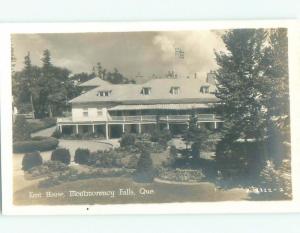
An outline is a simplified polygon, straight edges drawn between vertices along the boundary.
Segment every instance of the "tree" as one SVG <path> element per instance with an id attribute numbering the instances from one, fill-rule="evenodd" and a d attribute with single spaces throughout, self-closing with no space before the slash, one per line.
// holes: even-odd
<path id="1" fill-rule="evenodd" d="M 37 67 L 32 65 L 29 51 L 28 53 L 24 58 L 24 67 L 22 71 L 18 72 L 14 72 L 12 76 L 12 82 L 13 88 L 12 90 L 14 98 L 14 102 L 20 111 L 21 112 L 25 112 L 25 113 L 29 111 L 26 107 L 29 103 L 31 111 L 35 117 L 36 113 L 35 100 L 36 100 L 38 95 L 37 86 L 37 81 L 40 74 L 40 69 Z"/>
<path id="2" fill-rule="evenodd" d="M 225 135 L 232 140 L 241 139 L 247 140 L 254 138 L 261 141 L 266 135 L 266 123 L 267 125 L 266 107 L 264 103 L 266 90 L 269 86 L 269 80 L 265 75 L 267 66 L 265 56 L 265 46 L 267 35 L 263 29 L 235 29 L 224 34 L 222 38 L 228 51 L 226 52 L 215 53 L 217 62 L 220 67 L 216 73 L 218 91 L 216 95 L 220 100 L 218 107 L 221 111 L 225 122 L 224 127 Z"/>
<path id="3" fill-rule="evenodd" d="M 154 171 L 153 164 L 150 153 L 146 150 L 144 150 L 146 149 L 142 150 L 139 160 L 138 160 L 136 169 L 135 173 L 135 177 L 137 181 L 144 182 L 152 182 L 154 177 Z"/>
<path id="4" fill-rule="evenodd" d="M 216 73 L 217 83 L 218 90 L 216 94 L 220 101 L 215 108 L 221 112 L 224 120 L 223 135 L 223 140 L 218 144 L 217 160 L 222 164 L 226 163 L 232 165 L 238 161 L 249 167 L 249 164 L 254 164 L 251 154 L 258 156 L 256 159 L 260 164 L 256 164 L 256 167 L 260 167 L 269 159 L 275 160 L 275 157 L 283 157 L 282 141 L 280 125 L 281 119 L 284 118 L 287 126 L 290 124 L 286 121 L 288 114 L 288 93 L 287 42 L 286 31 L 282 29 L 267 30 L 261 29 L 235 29 L 225 33 L 222 38 L 228 51 L 216 53 L 216 58 L 219 68 Z M 252 146 L 256 147 L 255 153 L 250 152 Z M 277 153 L 273 153 L 275 143 Z M 245 155 L 242 159 L 241 152 Z M 251 138 L 252 143 L 248 142 Z"/>
<path id="5" fill-rule="evenodd" d="M 72 74 L 71 80 L 72 80 L 78 83 L 82 83 L 90 80 L 96 77 L 94 73 L 88 74 L 90 73 L 82 72 L 81 73 L 77 73 L 73 75 Z"/>
<path id="6" fill-rule="evenodd" d="M 17 115 L 17 116 L 14 123 L 13 128 L 13 141 L 25 141 L 30 139 L 30 128 L 28 123 L 23 115 Z"/>
<path id="7" fill-rule="evenodd" d="M 208 137 L 210 133 L 206 128 L 200 128 L 198 125 L 198 118 L 196 114 L 192 114 L 189 121 L 189 125 L 187 129 L 185 131 L 183 135 L 183 140 L 185 141 L 186 145 L 186 147 L 191 146 L 193 159 L 194 158 L 197 159 L 199 158 L 199 153 L 202 148 L 207 141 Z"/>

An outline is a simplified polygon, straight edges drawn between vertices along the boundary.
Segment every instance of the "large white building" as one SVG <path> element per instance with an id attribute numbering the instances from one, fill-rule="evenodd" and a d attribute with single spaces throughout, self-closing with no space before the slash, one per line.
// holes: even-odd
<path id="1" fill-rule="evenodd" d="M 58 119 L 57 124 L 61 132 L 75 134 L 93 133 L 97 135 L 102 135 L 106 138 L 116 138 L 121 137 L 122 133 L 129 132 L 141 133 L 150 131 L 157 124 L 162 128 L 167 128 L 176 133 L 178 133 L 188 126 L 189 119 L 191 114 L 197 114 L 200 127 L 218 128 L 222 121 L 212 110 L 212 107 L 218 100 L 215 95 L 216 88 L 214 80 L 209 73 L 205 81 L 196 77 L 165 79 L 153 79 L 143 84 L 111 84 L 98 78 L 93 79 L 81 84 L 85 91 L 79 96 L 71 100 L 72 110 L 72 116 Z"/>

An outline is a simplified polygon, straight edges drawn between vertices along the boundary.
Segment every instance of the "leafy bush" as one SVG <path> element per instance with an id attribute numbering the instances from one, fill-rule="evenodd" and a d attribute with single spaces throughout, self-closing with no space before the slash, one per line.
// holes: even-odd
<path id="1" fill-rule="evenodd" d="M 166 146 L 168 141 L 170 141 L 172 139 L 172 135 L 170 130 L 166 129 L 161 130 L 157 128 L 158 129 L 154 129 L 151 133 L 151 138 L 149 139 L 153 142 L 157 142 L 162 145 Z"/>
<path id="2" fill-rule="evenodd" d="M 137 168 L 137 164 L 139 159 L 137 155 L 131 155 L 128 162 L 126 166 L 126 168 L 132 169 L 136 169 Z"/>
<path id="3" fill-rule="evenodd" d="M 23 115 L 17 115 L 15 120 L 13 124 L 13 141 L 16 142 L 28 140 L 30 139 L 30 133 L 31 133 L 29 124 Z"/>
<path id="4" fill-rule="evenodd" d="M 292 195 L 291 172 L 290 161 L 286 161 L 278 168 L 277 169 L 273 162 L 269 161 L 267 161 L 267 162 L 260 174 L 260 185 L 265 188 L 261 189 L 264 190 L 269 190 L 271 191 L 264 192 L 260 192 L 256 195 L 252 194 L 253 198 L 255 199 L 262 200 L 260 199 L 267 200 L 292 199 Z"/>
<path id="5" fill-rule="evenodd" d="M 120 142 L 120 146 L 123 147 L 131 146 L 135 145 L 136 138 L 134 134 L 124 134 L 121 139 Z"/>
<path id="6" fill-rule="evenodd" d="M 16 153 L 24 153 L 36 151 L 47 151 L 55 149 L 58 145 L 59 141 L 56 139 L 52 137 L 48 137 L 50 138 L 38 138 L 39 140 L 36 138 L 33 139 L 35 140 L 21 141 L 13 143 L 13 152 Z"/>
<path id="7" fill-rule="evenodd" d="M 143 150 L 139 159 L 137 163 L 137 167 L 135 173 L 135 177 L 136 181 L 143 182 L 152 182 L 154 177 L 154 173 L 153 162 L 151 156 L 149 152 L 145 150 Z"/>
<path id="8" fill-rule="evenodd" d="M 22 170 L 27 171 L 33 168 L 33 167 L 40 166 L 43 162 L 43 160 L 39 152 L 31 152 L 33 153 L 29 153 L 25 154 L 22 160 Z"/>
<path id="9" fill-rule="evenodd" d="M 75 154 L 74 161 L 79 164 L 88 164 L 90 155 L 90 151 L 88 149 L 84 149 L 78 148 L 75 152 Z"/>
<path id="10" fill-rule="evenodd" d="M 71 158 L 69 150 L 68 150 L 64 148 L 60 148 L 55 150 L 54 150 L 51 155 L 51 160 L 54 161 L 59 161 L 63 163 L 68 165 L 69 163 L 70 165 L 70 160 Z"/>
<path id="11" fill-rule="evenodd" d="M 89 165 L 92 165 L 96 167 L 108 168 L 119 167 L 123 167 L 123 164 L 121 160 L 121 153 L 115 150 L 111 150 L 107 151 L 99 151 L 92 154 L 88 162 Z"/>
<path id="12" fill-rule="evenodd" d="M 68 168 L 69 167 L 65 164 L 59 161 L 52 161 L 50 160 L 45 162 L 40 166 L 39 166 L 32 168 L 29 172 L 32 176 L 33 177 L 38 177 L 47 175 L 55 173 L 61 173 L 67 170 Z"/>

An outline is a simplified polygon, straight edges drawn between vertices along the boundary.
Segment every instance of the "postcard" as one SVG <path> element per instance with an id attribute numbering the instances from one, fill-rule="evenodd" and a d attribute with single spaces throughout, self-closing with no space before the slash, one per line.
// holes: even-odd
<path id="1" fill-rule="evenodd" d="M 220 213 L 296 212 L 300 210 L 299 169 L 300 112 L 298 105 L 300 86 L 299 75 L 300 49 L 300 36 L 299 23 L 291 20 L 273 21 L 163 22 L 19 24 L 0 24 L 1 120 L 1 150 L 3 205 L 4 214 L 24 215 L 33 214 L 127 214 Z"/>

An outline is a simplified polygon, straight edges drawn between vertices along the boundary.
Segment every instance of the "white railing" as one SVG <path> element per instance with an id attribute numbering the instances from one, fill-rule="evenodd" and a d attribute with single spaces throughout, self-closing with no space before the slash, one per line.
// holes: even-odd
<path id="1" fill-rule="evenodd" d="M 110 116 L 110 121 L 126 121 L 124 122 L 129 121 L 156 121 L 156 115 L 139 115 L 135 116 Z"/>
<path id="2" fill-rule="evenodd" d="M 190 118 L 190 115 L 138 115 L 134 116 L 109 116 L 107 121 L 112 122 L 154 122 L 158 121 L 179 122 L 188 122 Z M 204 121 L 210 121 L 212 122 L 217 121 L 221 118 L 220 117 L 214 114 L 197 114 L 199 122 Z M 72 123 L 73 121 L 72 117 L 64 117 L 62 118 L 57 118 L 57 122 L 60 123 Z M 86 118 L 85 121 L 96 121 L 99 119 L 94 119 Z"/>

